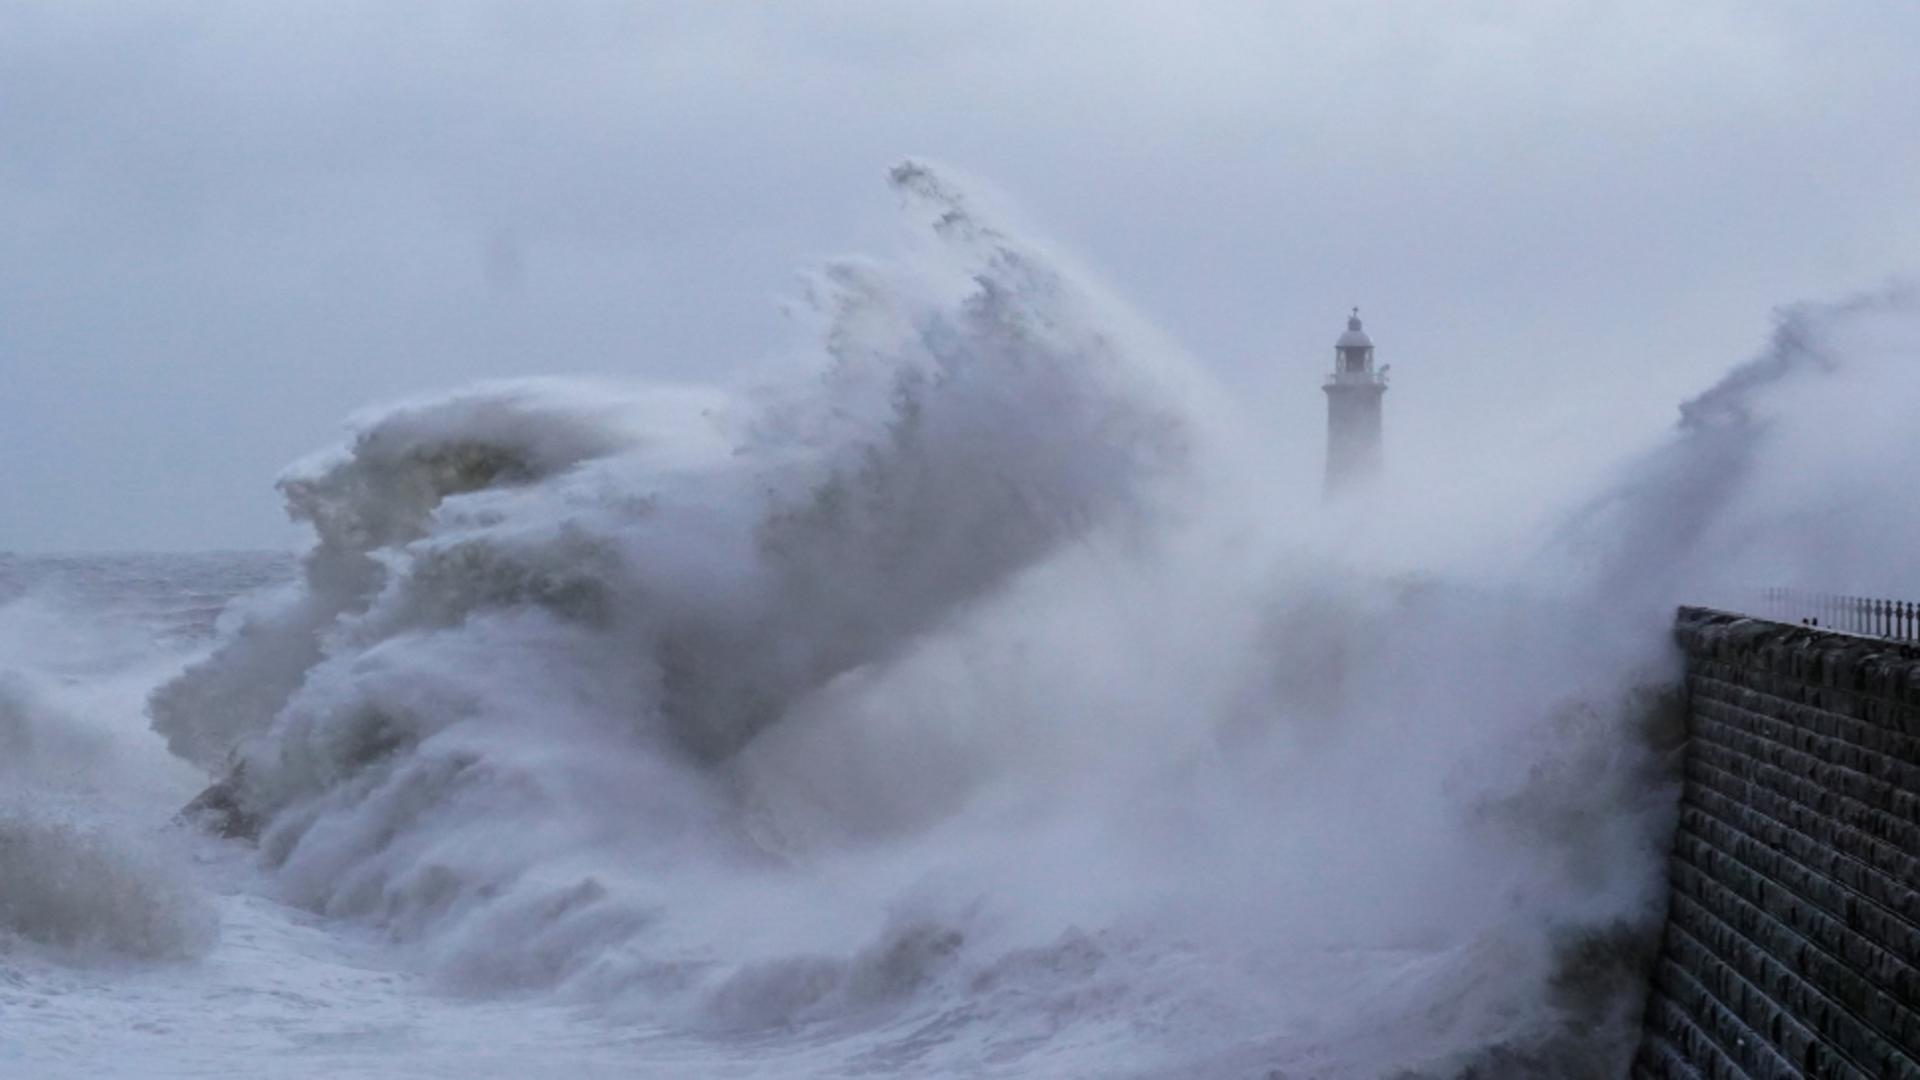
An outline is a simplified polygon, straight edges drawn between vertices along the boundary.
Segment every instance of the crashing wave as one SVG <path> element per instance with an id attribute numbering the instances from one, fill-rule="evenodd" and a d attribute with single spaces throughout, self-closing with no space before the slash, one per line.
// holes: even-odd
<path id="1" fill-rule="evenodd" d="M 1768 500 L 1732 481 L 1776 442 L 1683 434 L 1616 498 L 1591 505 L 1529 564 L 1500 536 L 1488 550 L 1519 569 L 1495 587 L 1375 581 L 1312 549 L 1227 463 L 1215 394 L 1163 345 L 1038 246 L 1005 232 L 941 171 L 908 162 L 890 178 L 930 243 L 898 263 L 843 259 L 810 278 L 799 309 L 820 329 L 818 365 L 787 382 L 735 391 L 542 381 L 491 384 L 359 415 L 344 447 L 291 469 L 279 487 L 315 537 L 298 589 L 253 603 L 221 648 L 152 695 L 152 721 L 176 752 L 224 776 L 198 807 L 258 842 L 278 888 L 308 908 L 380 927 L 464 991 L 549 987 L 716 1038 L 773 1031 L 859 1039 L 873 1067 L 1011 1071 L 1039 1047 L 1157 1070 L 1285 1068 L 1323 1076 L 1439 1075 L 1559 1056 L 1613 1069 L 1632 1032 L 1635 964 L 1657 919 L 1662 829 L 1672 813 L 1662 698 L 1628 689 L 1672 679 L 1663 621 L 1679 589 L 1714 578 L 1720 537 Z M 1699 399 L 1699 423 L 1731 394 L 1793 417 L 1758 381 Z M 1737 489 L 1705 508 L 1687 493 L 1702 484 Z"/>
<path id="2" fill-rule="evenodd" d="M 153 695 L 150 714 L 179 754 L 230 773 L 214 803 L 262 824 L 262 850 L 293 897 L 326 912 L 373 918 L 408 937 L 525 920 L 602 928 L 533 935 L 559 943 L 555 959 L 492 963 L 456 948 L 451 970 L 512 969 L 511 980 L 550 981 L 594 961 L 591 948 L 648 921 L 645 902 L 568 863 L 567 852 L 631 873 L 684 844 L 758 851 L 727 809 L 740 797 L 722 764 L 813 696 L 860 671 L 884 667 L 1063 547 L 1136 518 L 1186 469 L 1193 447 L 1178 372 L 1101 331 L 1100 300 L 1054 273 L 1035 252 L 994 229 L 923 165 L 896 169 L 895 189 L 934 226 L 943 262 L 899 271 L 848 260 L 812 280 L 809 299 L 826 328 L 823 364 L 804 387 L 764 388 L 742 395 L 541 382 L 497 384 L 358 417 L 346 448 L 295 467 L 279 483 L 292 513 L 316 532 L 300 589 L 252 612 L 222 649 Z"/>
<path id="3" fill-rule="evenodd" d="M 117 758 L 114 739 L 62 706 L 58 695 L 23 671 L 0 670 L 0 958 L 22 944 L 55 951 L 61 958 L 75 960 L 118 957 L 158 960 L 188 959 L 202 954 L 214 938 L 215 920 L 210 906 L 170 854 L 168 844 L 149 835 L 137 838 L 91 810 L 135 783 Z"/>
<path id="4" fill-rule="evenodd" d="M 210 906 L 178 869 L 100 831 L 42 819 L 27 810 L 13 808 L 0 811 L 0 957 L 14 943 L 22 941 L 59 950 L 67 957 L 121 956 L 155 960 L 189 959 L 203 954 L 215 938 L 216 921 Z"/>

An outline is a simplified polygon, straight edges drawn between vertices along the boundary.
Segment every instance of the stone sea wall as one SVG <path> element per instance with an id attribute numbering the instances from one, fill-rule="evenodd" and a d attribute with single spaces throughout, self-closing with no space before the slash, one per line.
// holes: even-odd
<path id="1" fill-rule="evenodd" d="M 1920 647 L 1686 607 L 1679 614 L 1677 636 L 1687 658 L 1688 735 L 1684 794 L 1672 858 L 1670 907 L 1633 1077 L 1784 1078 L 1811 1077 L 1920 1078 Z"/>

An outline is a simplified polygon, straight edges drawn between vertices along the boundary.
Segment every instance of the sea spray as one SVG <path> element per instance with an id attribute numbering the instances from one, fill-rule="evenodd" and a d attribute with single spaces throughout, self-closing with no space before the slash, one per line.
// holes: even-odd
<path id="1" fill-rule="evenodd" d="M 1724 443 L 1683 431 L 1622 482 L 1626 496 L 1538 537 L 1493 520 L 1449 524 L 1480 536 L 1456 562 L 1422 562 L 1413 542 L 1449 508 L 1419 495 L 1343 508 L 1337 550 L 1313 506 L 1264 493 L 1220 394 L 1153 335 L 934 169 L 910 163 L 892 174 L 903 204 L 932 240 L 901 261 L 842 260 L 814 275 L 801 302 L 823 342 L 813 369 L 745 392 L 552 382 L 493 384 L 359 416 L 346 446 L 289 471 L 281 490 L 317 536 L 299 590 L 253 608 L 222 649 L 153 696 L 153 722 L 181 752 L 225 774 L 233 810 L 258 822 L 261 858 L 288 899 L 378 928 L 462 993 L 538 990 L 729 1047 L 784 1047 L 798 1071 L 868 1070 L 1020 1075 L 1487 1075 L 1518 1062 L 1580 1076 L 1615 1074 L 1632 1037 L 1635 966 L 1658 916 L 1671 761 L 1669 605 L 1724 575 L 1716 539 L 1766 502 L 1749 478 L 1785 422 Z M 1794 538 L 1769 524 L 1745 540 L 1754 557 Z M 1787 417 L 1796 401 L 1753 391 Z"/>
<path id="2" fill-rule="evenodd" d="M 212 616 L 157 599 L 165 587 L 119 588 L 151 569 L 124 559 L 43 561 L 24 573 L 18 563 L 0 568 L 0 585 L 18 589 L 0 602 L 0 978 L 28 959 L 62 966 L 193 960 L 214 943 L 217 922 L 211 902 L 190 871 L 189 844 L 167 821 L 193 777 L 155 745 L 142 754 L 138 704 L 142 690 L 177 667 L 183 624 Z M 151 607 L 151 636 L 134 620 L 114 613 Z"/>
<path id="3" fill-rule="evenodd" d="M 59 959 L 81 962 L 112 958 L 179 960 L 201 956 L 214 940 L 217 925 L 211 908 L 168 843 L 148 837 L 115 836 L 98 827 L 46 819 L 29 806 L 10 800 L 0 806 L 0 962 L 13 949 L 27 944 L 54 950 Z"/>

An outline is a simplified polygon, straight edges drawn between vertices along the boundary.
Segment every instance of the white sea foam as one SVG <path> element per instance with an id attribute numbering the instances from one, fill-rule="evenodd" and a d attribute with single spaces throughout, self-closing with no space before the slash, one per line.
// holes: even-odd
<path id="1" fill-rule="evenodd" d="M 1779 518 L 1780 483 L 1855 503 L 1876 486 L 1833 487 L 1859 457 L 1818 443 L 1875 375 L 1805 361 L 1786 332 L 1778 375 L 1739 376 L 1693 404 L 1690 423 L 1602 498 L 1539 538 L 1489 519 L 1450 565 L 1425 565 L 1403 544 L 1448 507 L 1411 489 L 1331 515 L 1275 504 L 1241 460 L 1249 441 L 1203 376 L 1039 245 L 1009 234 L 936 170 L 912 163 L 894 171 L 895 191 L 933 239 L 896 263 L 848 259 L 813 277 L 803 302 L 824 343 L 815 368 L 746 392 L 545 381 L 491 385 L 360 415 L 345 446 L 294 468 L 280 488 L 317 537 L 297 590 L 253 604 L 220 650 L 153 695 L 153 724 L 180 754 L 231 775 L 278 889 L 305 908 L 377 927 L 459 992 L 541 991 L 710 1046 L 715 1060 L 778 1057 L 787 1075 L 866 1069 L 1008 1075 L 1434 1075 L 1541 1054 L 1571 1075 L 1618 1075 L 1638 998 L 1597 941 L 1629 958 L 1658 916 L 1662 831 L 1672 809 L 1655 730 L 1675 671 L 1664 624 L 1690 590 L 1777 579 L 1794 544 L 1821 552 L 1841 527 Z M 1911 327 L 1896 299 L 1789 320 L 1840 337 L 1859 320 Z M 1861 542 L 1842 565 L 1865 567 L 1886 549 Z"/>

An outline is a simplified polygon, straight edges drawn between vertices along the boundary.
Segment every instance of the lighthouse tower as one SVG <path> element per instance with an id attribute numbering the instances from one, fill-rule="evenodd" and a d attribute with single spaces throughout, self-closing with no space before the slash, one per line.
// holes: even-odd
<path id="1" fill-rule="evenodd" d="M 1384 368 L 1375 371 L 1373 342 L 1363 330 L 1357 306 L 1348 321 L 1347 330 L 1336 341 L 1335 369 L 1324 384 L 1328 405 L 1328 434 L 1325 491 L 1330 498 L 1359 486 L 1378 471 L 1381 463 L 1382 399 L 1387 388 Z"/>

